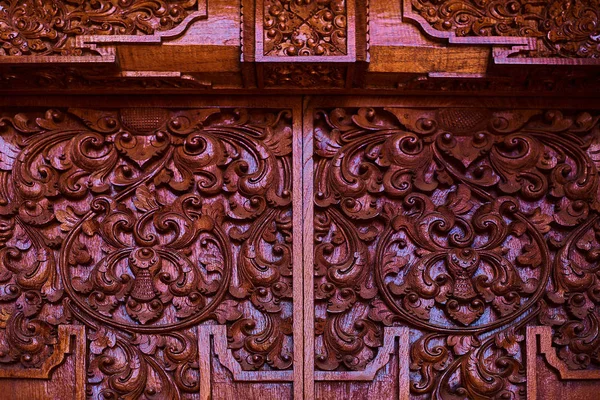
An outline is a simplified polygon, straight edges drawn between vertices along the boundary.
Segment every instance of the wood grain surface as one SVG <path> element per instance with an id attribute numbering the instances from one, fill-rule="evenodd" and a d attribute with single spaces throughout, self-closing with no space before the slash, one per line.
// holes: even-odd
<path id="1" fill-rule="evenodd" d="M 485 1 L 445 0 L 0 0 L 0 399 L 452 399 L 592 399 L 600 386 L 600 176 L 600 4 L 598 0 Z"/>

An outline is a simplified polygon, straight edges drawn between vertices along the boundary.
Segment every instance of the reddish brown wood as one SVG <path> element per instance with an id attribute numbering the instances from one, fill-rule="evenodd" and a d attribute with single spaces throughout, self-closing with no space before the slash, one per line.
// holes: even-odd
<path id="1" fill-rule="evenodd" d="M 482 106 L 442 107 L 406 107 L 394 107 L 395 101 L 382 99 L 364 103 L 355 98 L 343 108 L 326 108 L 339 102 L 330 100 L 314 102 L 306 111 L 309 152 L 305 173 L 312 170 L 313 180 L 304 184 L 313 187 L 314 205 L 305 208 L 305 219 L 314 214 L 314 222 L 304 227 L 314 235 L 314 255 L 304 258 L 316 267 L 308 291 L 315 299 L 315 370 L 339 373 L 338 381 L 357 381 L 352 374 L 373 368 L 384 345 L 383 326 L 409 326 L 411 333 L 410 350 L 411 398 L 521 398 L 527 394 L 526 375 L 525 359 L 536 355 L 536 347 L 525 342 L 526 326 L 548 325 L 554 347 L 542 349 L 553 360 L 559 360 L 563 379 L 597 379 L 598 362 L 594 355 L 596 330 L 595 267 L 595 209 L 598 197 L 597 148 L 599 129 L 597 111 L 518 108 L 514 110 Z M 343 397 L 349 384 L 316 384 L 318 396 L 328 393 Z M 394 386 L 385 389 L 369 388 L 387 399 Z M 543 389 L 530 394 L 530 398 L 545 398 Z M 366 396 L 357 382 L 354 390 Z M 386 107 L 359 107 L 375 103 Z"/>
<path id="2" fill-rule="evenodd" d="M 201 394 L 200 377 L 211 377 L 211 364 L 201 363 L 199 348 L 212 358 L 209 337 L 201 334 L 204 328 L 224 326 L 215 340 L 215 352 L 236 381 L 297 382 L 293 387 L 302 388 L 302 340 L 295 344 L 292 336 L 302 338 L 302 318 L 293 319 L 294 309 L 302 311 L 302 295 L 292 296 L 294 288 L 302 285 L 293 282 L 301 242 L 294 245 L 292 233 L 300 218 L 292 213 L 292 195 L 299 185 L 298 163 L 292 155 L 299 143 L 293 108 L 200 108 L 184 109 L 139 107 L 114 109 L 62 108 L 43 109 L 29 108 L 2 111 L 2 243 L 0 264 L 4 329 L 0 331 L 3 377 L 49 379 L 51 369 L 61 362 L 68 337 L 56 336 L 64 324 L 76 324 L 87 330 L 87 382 L 77 382 L 79 388 L 95 398 L 196 398 Z"/>
<path id="3" fill-rule="evenodd" d="M 461 399 L 575 397 L 600 387 L 598 198 L 600 14 L 598 0 L 483 1 L 465 0 L 151 0 L 0 0 L 0 398 L 18 392 L 17 398 L 212 399 L 320 398 Z"/>

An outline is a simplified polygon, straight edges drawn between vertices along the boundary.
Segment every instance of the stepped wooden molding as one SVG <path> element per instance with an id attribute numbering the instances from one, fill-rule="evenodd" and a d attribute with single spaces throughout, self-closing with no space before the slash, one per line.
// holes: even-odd
<path id="1" fill-rule="evenodd" d="M 600 3 L 596 0 L 577 0 L 573 1 L 555 0 L 534 1 L 520 0 L 483 2 L 472 0 L 403 0 L 403 18 L 416 22 L 430 37 L 447 39 L 451 43 L 474 44 L 488 44 L 500 46 L 513 46 L 511 50 L 495 49 L 494 58 L 498 63 L 548 63 L 547 58 L 553 58 L 552 64 L 597 64 L 600 57 Z"/>
<path id="2" fill-rule="evenodd" d="M 180 35 L 190 23 L 197 19 L 206 17 L 206 0 L 96 0 L 92 2 L 55 0 L 41 3 L 33 0 L 6 0 L 0 2 L 0 62 L 27 62 L 36 60 L 22 59 L 13 57 L 44 57 L 105 56 L 109 62 L 113 60 L 114 50 L 95 47 L 97 43 L 140 42 L 160 42 L 162 37 L 172 37 Z"/>

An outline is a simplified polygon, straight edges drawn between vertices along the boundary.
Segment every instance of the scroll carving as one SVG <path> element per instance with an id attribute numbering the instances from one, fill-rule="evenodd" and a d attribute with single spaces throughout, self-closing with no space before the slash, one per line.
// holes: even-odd
<path id="1" fill-rule="evenodd" d="M 186 398 L 199 393 L 198 334 L 200 324 L 226 324 L 228 347 L 242 371 L 289 371 L 293 360 L 292 305 L 291 113 L 287 110 L 126 108 L 119 110 L 76 109 L 0 113 L 0 363 L 24 369 L 37 367 L 52 354 L 57 344 L 57 327 L 61 324 L 84 325 L 88 340 L 88 391 L 93 397 L 116 398 Z"/>
<path id="2" fill-rule="evenodd" d="M 352 108 L 317 110 L 314 116 L 314 155 L 315 365 L 325 371 L 364 371 L 382 349 L 384 327 L 406 326 L 411 329 L 410 360 L 411 394 L 444 398 L 521 398 L 525 392 L 525 335 L 527 326 L 548 325 L 559 358 L 572 370 L 600 370 L 598 310 L 598 250 L 600 246 L 598 155 L 600 148 L 600 116 L 586 112 L 562 112 L 558 110 L 505 110 L 466 108 L 424 109 Z"/>
<path id="3" fill-rule="evenodd" d="M 600 58 L 600 52 L 600 3 L 596 0 L 577 0 L 573 1 L 555 0 L 547 0 L 534 2 L 518 0 L 506 2 L 502 1 L 482 2 L 467 0 L 449 0 L 441 1 L 419 0 L 404 0 L 405 12 L 408 18 L 417 20 L 421 23 L 430 25 L 428 32 L 434 36 L 440 37 L 473 38 L 472 43 L 493 43 L 502 44 L 502 40 L 493 39 L 508 38 L 507 44 L 519 44 L 509 38 L 531 38 L 536 42 L 534 48 L 525 52 L 526 56 L 533 57 Z"/>
<path id="4" fill-rule="evenodd" d="M 0 40 L 1 48 L 0 55 L 19 56 L 43 56 L 47 55 L 76 56 L 96 53 L 91 49 L 83 49 L 76 42 L 76 38 L 82 36 L 153 35 L 160 32 L 166 32 L 205 14 L 197 10 L 204 7 L 201 0 L 100 0 L 89 2 L 78 0 L 56 0 L 41 2 L 30 0 L 2 0 L 0 4 Z"/>

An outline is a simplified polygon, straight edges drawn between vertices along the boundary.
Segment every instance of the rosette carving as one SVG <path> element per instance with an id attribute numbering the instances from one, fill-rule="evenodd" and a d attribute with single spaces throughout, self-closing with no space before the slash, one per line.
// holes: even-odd
<path id="1" fill-rule="evenodd" d="M 314 117 L 314 166 L 315 207 L 314 224 L 316 368 L 335 371 L 364 370 L 381 349 L 384 326 L 408 326 L 411 330 L 410 361 L 412 394 L 441 398 L 518 398 L 524 395 L 524 338 L 526 325 L 551 325 L 559 357 L 573 369 L 599 369 L 598 354 L 598 228 L 599 195 L 598 156 L 600 137 L 599 116 L 586 113 L 534 110 L 502 110 L 465 108 L 419 109 L 357 109 L 317 110 Z"/>
<path id="2" fill-rule="evenodd" d="M 183 398 L 199 391 L 198 326 L 205 324 L 226 324 L 230 351 L 244 370 L 285 370 L 292 367 L 292 305 L 291 112 L 277 110 L 132 108 L 119 110 L 73 109 L 0 113 L 0 363 L 34 368 L 53 352 L 58 324 L 83 324 L 88 336 L 88 392 L 98 398 Z"/>

